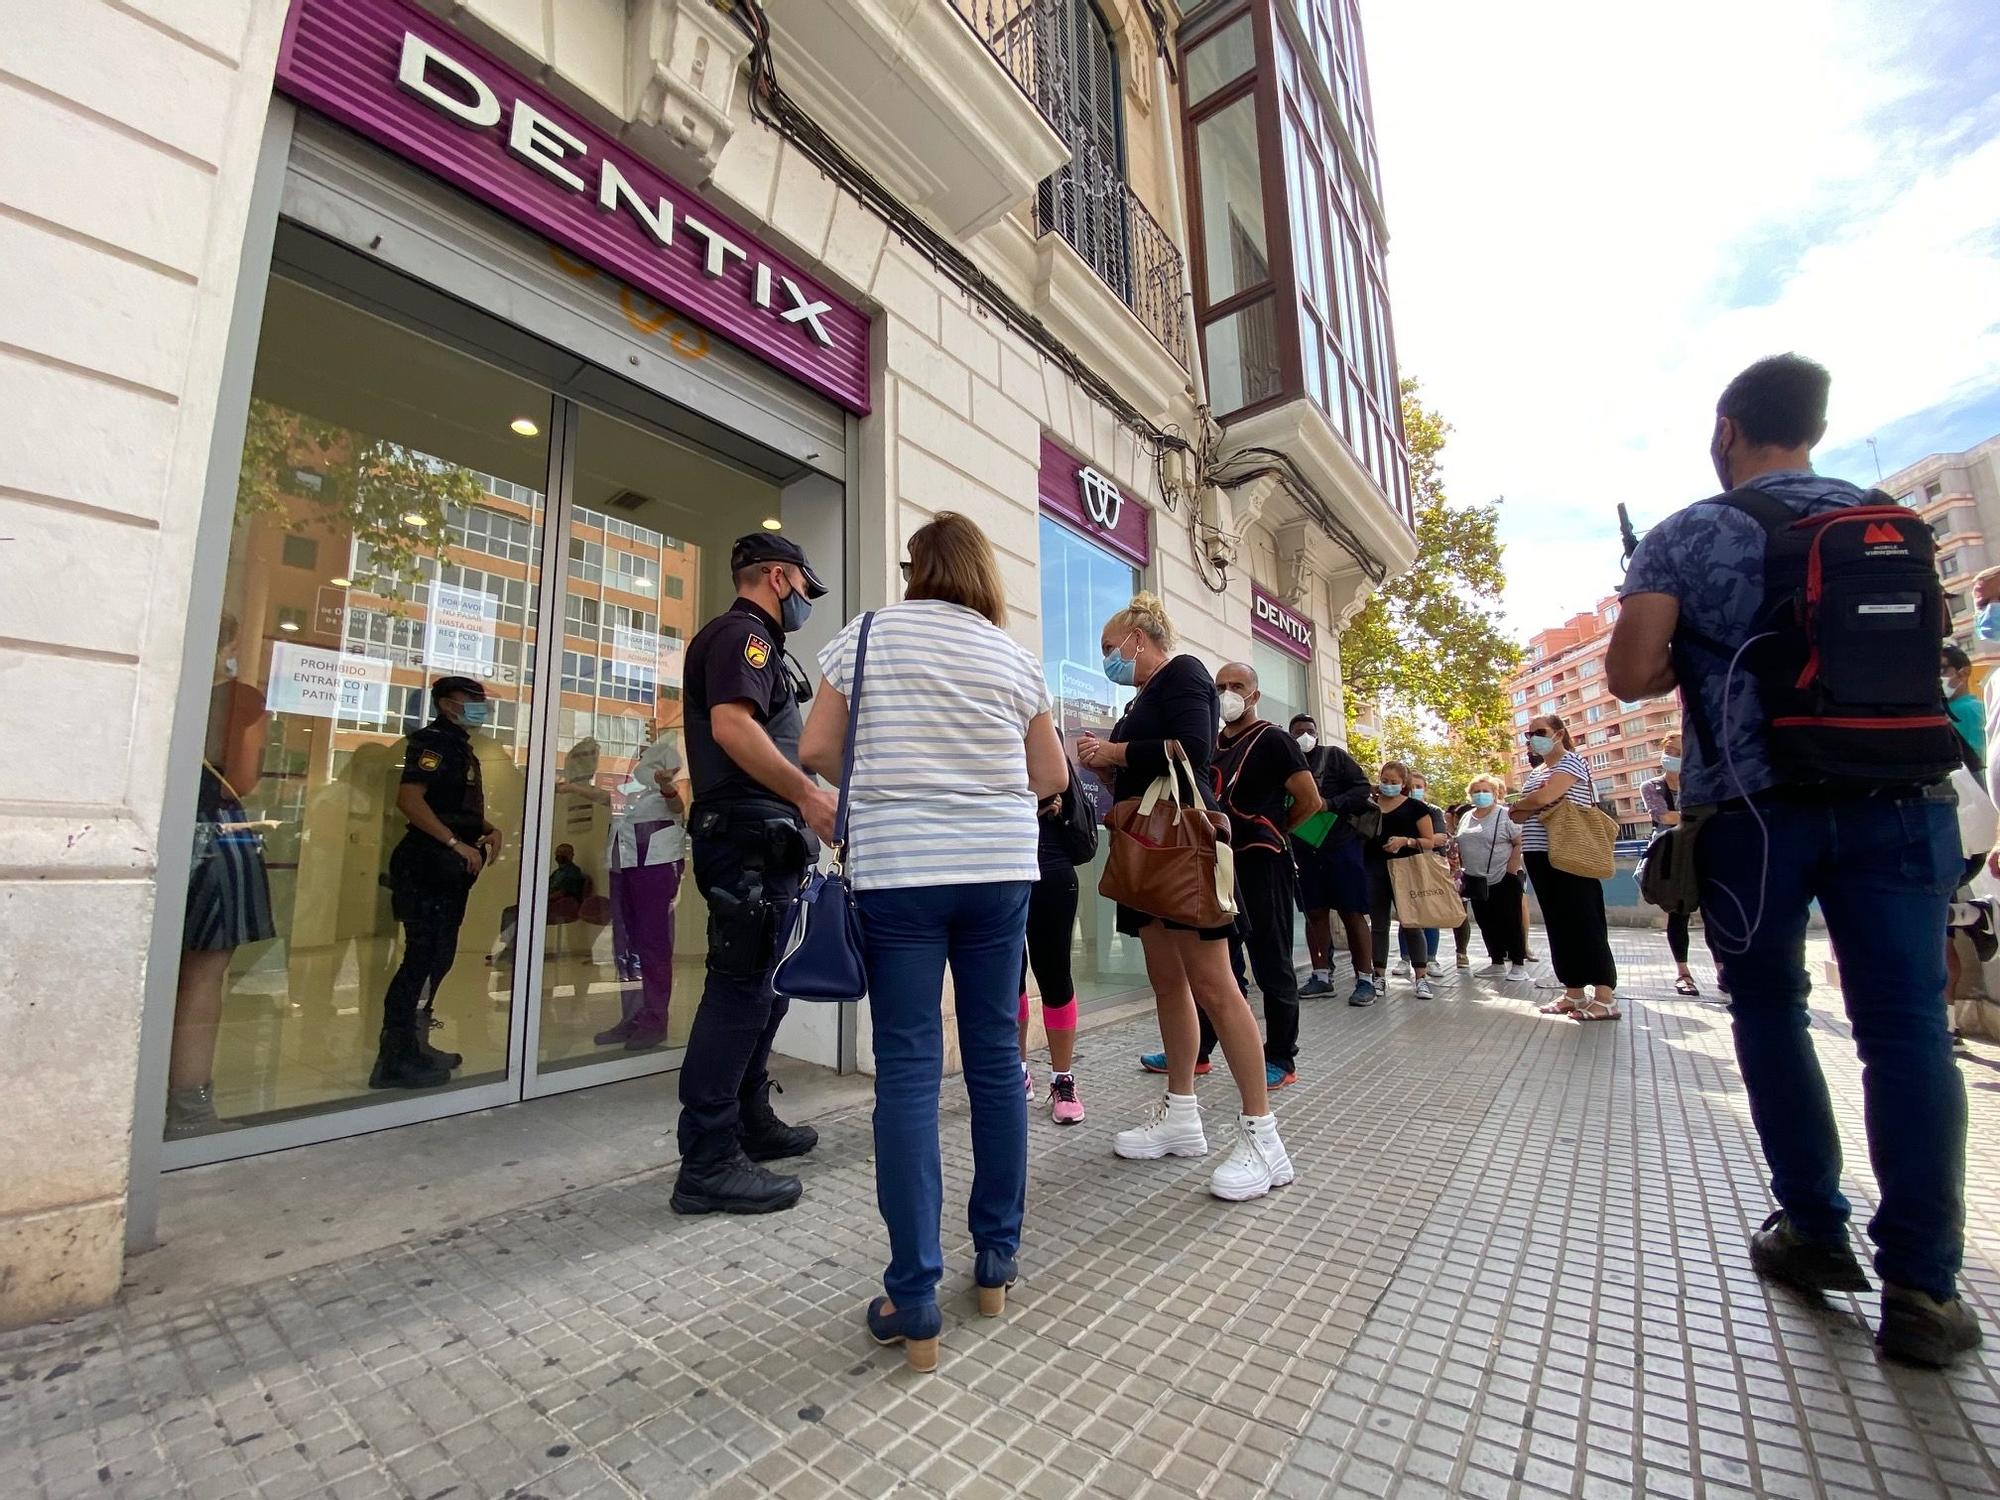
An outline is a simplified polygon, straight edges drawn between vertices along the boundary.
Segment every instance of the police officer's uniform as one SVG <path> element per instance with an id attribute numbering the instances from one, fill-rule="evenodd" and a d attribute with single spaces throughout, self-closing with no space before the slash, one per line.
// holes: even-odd
<path id="1" fill-rule="evenodd" d="M 694 880 L 709 908 L 706 983 L 679 1074 L 681 1171 L 673 1203 L 682 1212 L 750 1207 L 722 1185 L 706 1191 L 742 1148 L 755 1161 L 808 1151 L 818 1136 L 807 1127 L 785 1127 L 770 1111 L 767 1066 L 771 1044 L 789 1005 L 769 985 L 777 948 L 805 873 L 818 858 L 819 844 L 797 809 L 737 765 L 713 739 L 712 711 L 731 702 L 743 703 L 783 756 L 797 766 L 803 702 L 811 694 L 802 673 L 785 657 L 783 628 L 753 601 L 739 597 L 691 640 L 684 663 L 685 736 L 693 806 L 689 827 Z M 787 562 L 804 570 L 810 593 L 823 591 L 795 544 L 779 537 L 752 537 L 737 542 L 731 569 L 762 560 Z M 780 1178 L 792 1188 L 786 1202 L 759 1201 L 756 1207 L 786 1207 L 796 1199 L 796 1182 Z"/>
<path id="2" fill-rule="evenodd" d="M 404 958 L 385 991 L 381 1046 L 370 1087 L 392 1087 L 439 1082 L 434 1071 L 457 1066 L 460 1057 L 428 1046 L 432 1000 L 457 957 L 459 932 L 474 879 L 458 850 L 411 826 L 391 853 L 388 875 L 393 916 L 404 927 Z M 476 845 L 487 831 L 481 770 L 467 730 L 439 712 L 432 722 L 409 735 L 400 783 L 421 786 L 427 806 L 463 845 Z M 437 687 L 450 692 L 455 679 L 445 679 Z"/>

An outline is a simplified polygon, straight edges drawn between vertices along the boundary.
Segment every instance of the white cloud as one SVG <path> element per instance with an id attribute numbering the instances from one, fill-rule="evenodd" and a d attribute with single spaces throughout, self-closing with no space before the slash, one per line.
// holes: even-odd
<path id="1" fill-rule="evenodd" d="M 1960 117 L 1936 121 L 1936 100 L 1965 59 L 1910 53 L 1952 6 L 1895 0 L 1694 0 L 1669 8 L 1548 0 L 1538 6 L 1363 0 L 1391 233 L 1390 270 L 1401 363 L 1456 428 L 1445 458 L 1452 493 L 1468 501 L 1505 493 L 1509 622 L 1524 636 L 1592 605 L 1618 581 L 1613 507 L 1624 499 L 1642 524 L 1713 488 L 1705 448 L 1715 394 L 1728 375 L 1761 354 L 1794 347 L 1826 362 L 1835 374 L 1831 446 L 2000 379 L 2000 131 L 1975 100 Z M 1901 129 L 1898 119 L 1921 106 L 1922 128 Z"/>

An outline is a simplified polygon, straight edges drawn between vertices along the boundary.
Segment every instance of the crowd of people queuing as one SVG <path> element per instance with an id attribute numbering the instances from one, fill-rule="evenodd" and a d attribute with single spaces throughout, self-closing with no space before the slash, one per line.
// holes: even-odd
<path id="1" fill-rule="evenodd" d="M 772 976 L 801 882 L 831 844 L 853 889 L 873 1024 L 875 1183 L 891 1254 L 868 1330 L 933 1369 L 943 1322 L 939 1098 L 946 1067 L 945 976 L 950 977 L 975 1164 L 967 1211 L 980 1312 L 999 1316 L 1016 1279 L 1028 1180 L 1030 977 L 1040 995 L 1052 1122 L 1081 1124 L 1071 940 L 1103 791 L 1113 807 L 1145 804 L 1182 776 L 1227 847 L 1214 853 L 1221 921 L 1120 891 L 1115 928 L 1141 946 L 1163 1046 L 1139 1059 L 1165 1091 L 1109 1148 L 1134 1163 L 1211 1154 L 1196 1083 L 1220 1047 L 1236 1094 L 1235 1130 L 1207 1185 L 1223 1201 L 1253 1200 L 1298 1178 L 1271 1100 L 1299 1079 L 1300 1002 L 1338 995 L 1337 952 L 1347 953 L 1347 1005 L 1367 1009 L 1389 993 L 1391 919 L 1412 1002 L 1436 999 L 1442 931 L 1453 930 L 1456 968 L 1471 969 L 1474 928 L 1501 994 L 1531 981 L 1527 896 L 1539 903 L 1556 992 L 1541 1014 L 1583 1024 L 1622 1017 L 1603 886 L 1556 830 L 1598 812 L 1590 769 L 1561 716 L 1542 713 L 1525 727 L 1530 772 L 1517 791 L 1495 772 L 1443 793 L 1403 758 L 1365 768 L 1309 715 L 1269 722 L 1256 670 L 1240 660 L 1213 671 L 1182 649 L 1161 600 L 1140 592 L 1102 624 L 1103 673 L 1135 696 L 1113 726 L 1062 742 L 1040 663 L 1011 637 L 995 554 L 975 522 L 947 511 L 909 537 L 903 599 L 847 623 L 819 653 L 816 689 L 785 651 L 826 590 L 796 542 L 764 531 L 738 539 L 730 556 L 736 599 L 691 640 L 685 657 L 686 758 L 663 756 L 632 789 L 651 796 L 624 863 L 669 872 L 628 914 L 639 974 L 665 973 L 638 929 L 678 892 L 683 847 L 709 911 L 706 977 L 680 1073 L 678 1213 L 766 1213 L 798 1203 L 803 1184 L 769 1165 L 815 1150 L 817 1133 L 776 1116 L 767 1060 L 789 1003 Z M 1741 664 L 1750 645 L 1783 633 L 1767 610 L 1782 524 L 1803 527 L 1871 502 L 1858 488 L 1813 474 L 1807 454 L 1825 428 L 1826 372 L 1787 355 L 1739 375 L 1719 403 L 1711 455 L 1726 492 L 1654 527 L 1632 557 L 1605 675 L 1621 699 L 1681 693 L 1688 733 L 1670 738 L 1643 798 L 1659 843 L 1693 848 L 1666 930 L 1680 996 L 1696 997 L 1689 913 L 1700 910 L 1778 1209 L 1751 1240 L 1757 1270 L 1812 1295 L 1869 1285 L 1848 1244 L 1838 1133 L 1806 1025 L 1803 937 L 1813 901 L 1831 929 L 1863 1073 L 1880 1206 L 1869 1226 L 1883 1297 L 1878 1340 L 1895 1357 L 1943 1365 L 1981 1340 L 1956 1284 L 1962 1251 L 1965 1100 L 1945 1024 L 1947 902 L 1993 843 L 1963 850 L 1940 744 L 1983 771 L 1986 728 L 1963 652 L 1944 650 L 1940 699 L 1892 703 L 1867 723 L 1896 736 L 1857 749 L 1853 717 L 1829 718 L 1844 773 L 1801 777 L 1799 722 L 1770 708 L 1798 672 L 1758 680 Z M 375 1087 L 419 1087 L 447 1080 L 460 1059 L 430 1046 L 428 1002 L 453 953 L 467 885 L 500 850 L 468 746 L 487 708 L 478 682 L 449 677 L 434 684 L 437 722 L 411 739 L 399 802 L 410 827 L 390 869 L 406 954 L 389 987 Z M 225 664 L 202 789 L 217 847 L 192 885 L 170 1108 L 195 1125 L 212 1118 L 208 1081 L 221 961 L 269 924 L 229 840 L 250 827 L 240 801 L 255 772 L 237 745 Z M 666 1002 L 649 981 L 602 1044 L 657 1045 Z M 1888 511 L 1875 510 L 1856 568 L 1910 555 Z M 2000 568 L 1977 581 L 1980 639 L 2000 641 Z M 1302 911 L 1309 972 L 1300 983 L 1293 938 Z"/>

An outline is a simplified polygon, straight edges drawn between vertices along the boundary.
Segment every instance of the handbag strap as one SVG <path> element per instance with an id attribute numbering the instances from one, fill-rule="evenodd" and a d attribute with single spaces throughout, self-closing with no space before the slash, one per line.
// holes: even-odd
<path id="1" fill-rule="evenodd" d="M 850 684 L 848 716 L 844 739 L 842 769 L 837 810 L 832 840 L 836 866 L 843 861 L 847 844 L 850 795 L 854 769 L 857 729 L 869 639 L 875 612 L 870 610 L 862 616 L 857 640 L 854 670 Z"/>

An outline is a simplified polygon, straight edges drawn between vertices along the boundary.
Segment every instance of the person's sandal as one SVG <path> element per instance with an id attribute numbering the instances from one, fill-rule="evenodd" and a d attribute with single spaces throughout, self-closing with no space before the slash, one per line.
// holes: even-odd
<path id="1" fill-rule="evenodd" d="M 1538 1008 L 1540 1014 L 1555 1016 L 1570 1016 L 1586 1003 L 1581 997 L 1572 997 L 1564 993 L 1554 1001 Z"/>
<path id="2" fill-rule="evenodd" d="M 1698 986 L 1691 976 L 1682 975 L 1675 980 L 1674 990 L 1679 995 L 1689 997 L 1699 997 L 1701 992 Z"/>
<path id="3" fill-rule="evenodd" d="M 1622 1018 L 1622 1012 L 1615 996 L 1609 1000 L 1589 999 L 1579 1006 L 1573 1008 L 1570 1013 L 1572 1019 L 1578 1022 L 1612 1021 Z"/>

